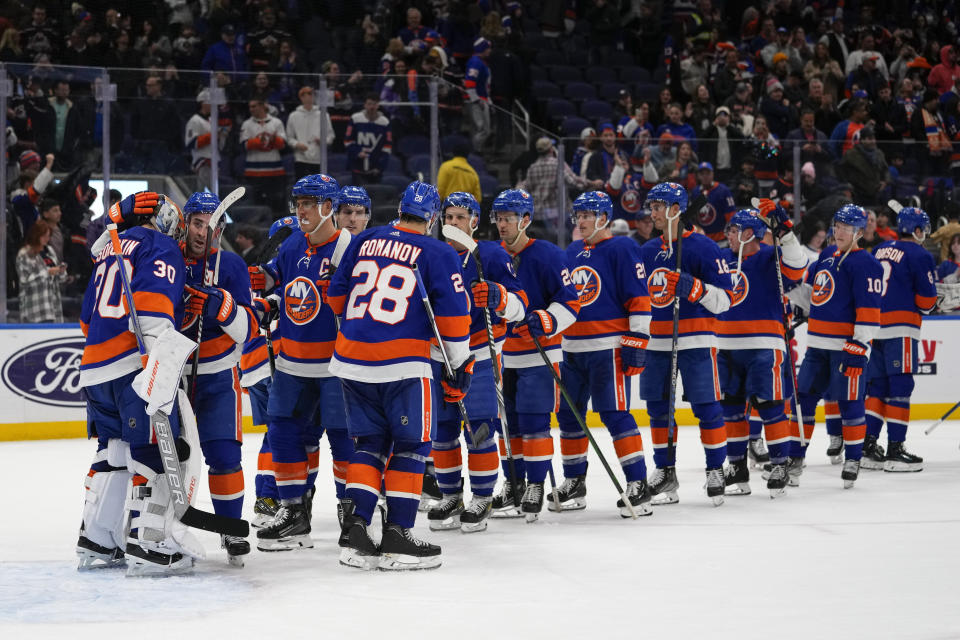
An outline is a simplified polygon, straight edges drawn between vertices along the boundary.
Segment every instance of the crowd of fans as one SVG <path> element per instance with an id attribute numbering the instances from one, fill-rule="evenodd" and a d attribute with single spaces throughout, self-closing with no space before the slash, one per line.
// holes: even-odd
<path id="1" fill-rule="evenodd" d="M 614 196 L 622 227 L 641 240 L 653 233 L 641 209 L 646 192 L 657 181 L 674 180 L 689 188 L 706 232 L 721 238 L 724 216 L 757 197 L 774 197 L 802 217 L 801 238 L 813 252 L 824 242 L 829 219 L 837 207 L 852 200 L 872 210 L 866 245 L 890 236 L 893 222 L 887 199 L 917 199 L 938 222 L 943 278 L 956 271 L 960 256 L 954 182 L 960 169 L 960 103 L 957 16 L 952 2 L 681 0 L 538 0 L 523 3 L 486 0 L 359 1 L 185 0 L 133 3 L 0 0 L 0 55 L 15 86 L 3 126 L 8 145 L 8 294 L 32 306 L 60 306 L 36 287 L 77 298 L 90 274 L 85 248 L 99 226 L 90 222 L 90 206 L 98 196 L 85 182 L 98 165 L 105 122 L 97 93 L 100 72 L 62 66 L 106 67 L 118 89 L 109 124 L 114 172 L 194 175 L 196 189 L 211 185 L 211 128 L 218 132 L 221 185 L 240 183 L 269 213 L 259 224 L 285 213 L 286 189 L 296 177 L 319 171 L 322 146 L 327 147 L 328 171 L 342 183 L 370 185 L 376 207 L 396 208 L 391 195 L 418 173 L 428 174 L 429 78 L 438 78 L 443 162 L 438 179 L 442 191 L 469 190 L 482 200 L 503 186 L 524 186 L 536 197 L 542 231 L 562 223 L 558 174 L 572 197 L 587 189 L 605 189 Z M 505 156 L 516 103 L 549 135 L 534 135 L 526 152 Z M 255 223 L 230 234 L 240 252 L 250 253 L 262 234 Z M 210 80 L 228 99 L 211 114 Z M 327 119 L 318 107 L 320 75 L 326 80 Z M 558 138 L 565 138 L 565 157 L 558 157 Z"/>

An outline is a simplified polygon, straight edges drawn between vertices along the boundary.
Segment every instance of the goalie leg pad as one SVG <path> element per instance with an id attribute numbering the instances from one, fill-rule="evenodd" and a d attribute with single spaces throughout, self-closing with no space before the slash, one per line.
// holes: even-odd
<path id="1" fill-rule="evenodd" d="M 134 482 L 130 485 L 126 505 L 130 513 L 130 531 L 127 548 L 128 552 L 142 560 L 159 564 L 176 564 L 172 556 L 183 555 L 202 560 L 205 556 L 204 549 L 185 525 L 176 519 L 168 486 L 164 476 L 131 459 L 129 467 L 143 479 L 134 477 Z M 144 553 L 133 552 L 130 547 L 140 547 Z"/>
<path id="2" fill-rule="evenodd" d="M 132 474 L 124 467 L 115 468 L 108 463 L 108 448 L 99 450 L 85 482 L 85 501 L 83 510 L 82 523 L 77 549 L 77 553 L 80 559 L 78 569 L 82 570 L 104 566 L 115 566 L 122 564 L 123 552 L 126 543 L 127 515 L 125 508 L 125 499 Z"/>

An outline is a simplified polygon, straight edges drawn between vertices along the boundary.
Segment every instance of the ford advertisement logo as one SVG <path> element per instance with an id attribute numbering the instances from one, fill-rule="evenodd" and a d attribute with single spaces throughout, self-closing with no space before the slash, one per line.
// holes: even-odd
<path id="1" fill-rule="evenodd" d="M 3 364 L 2 373 L 3 383 L 16 394 L 38 403 L 61 407 L 85 407 L 85 401 L 79 382 L 81 360 L 85 343 L 83 337 L 64 337 L 39 342 L 26 347 L 15 353 Z"/>

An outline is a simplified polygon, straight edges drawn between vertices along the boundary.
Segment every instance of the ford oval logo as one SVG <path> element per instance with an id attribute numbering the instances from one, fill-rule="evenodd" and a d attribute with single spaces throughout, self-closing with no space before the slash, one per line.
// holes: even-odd
<path id="1" fill-rule="evenodd" d="M 2 374 L 3 383 L 16 394 L 38 403 L 63 407 L 84 407 L 86 402 L 79 383 L 81 360 L 85 342 L 82 337 L 63 337 L 35 343 L 13 354 L 3 365 Z"/>

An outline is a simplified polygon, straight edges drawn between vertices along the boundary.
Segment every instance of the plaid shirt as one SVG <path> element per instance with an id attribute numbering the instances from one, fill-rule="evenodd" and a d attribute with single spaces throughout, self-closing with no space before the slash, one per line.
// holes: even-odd
<path id="1" fill-rule="evenodd" d="M 554 154 L 546 154 L 540 156 L 528 169 L 525 178 L 519 183 L 518 188 L 527 190 L 533 198 L 535 206 L 539 209 L 554 210 L 559 208 L 557 197 L 557 172 L 558 160 Z M 570 167 L 564 163 L 564 177 L 567 185 L 582 190 L 586 184 L 586 180 L 582 179 L 574 173 Z M 568 195 L 567 206 L 571 202 Z"/>
<path id="2" fill-rule="evenodd" d="M 57 260 L 48 246 L 39 254 L 31 254 L 28 247 L 22 247 L 16 257 L 16 268 L 20 284 L 19 301 L 21 323 L 63 323 L 63 315 L 60 288 L 60 283 L 66 279 L 66 274 L 50 275 L 48 269 L 53 266 L 57 266 Z"/>

